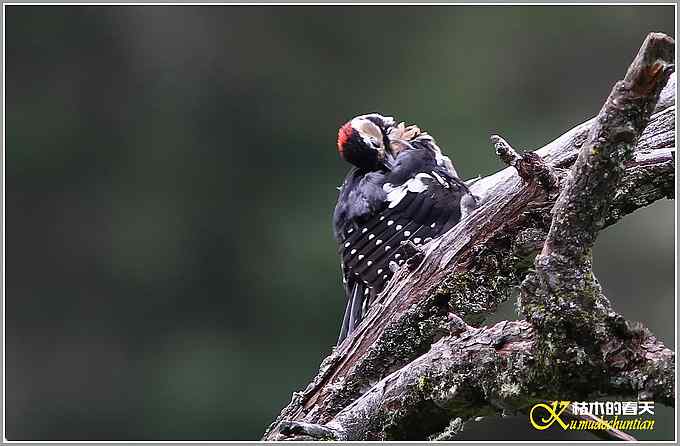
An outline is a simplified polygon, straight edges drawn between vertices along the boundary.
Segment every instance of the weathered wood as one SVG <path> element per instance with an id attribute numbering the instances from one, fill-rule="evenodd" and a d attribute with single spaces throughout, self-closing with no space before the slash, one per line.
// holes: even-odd
<path id="1" fill-rule="evenodd" d="M 553 221 L 551 212 L 556 194 L 526 175 L 523 180 L 513 166 L 477 181 L 470 188 L 480 199 L 481 206 L 444 236 L 426 245 L 424 261 L 418 266 L 399 270 L 352 336 L 326 357 L 316 377 L 303 392 L 295 393 L 291 402 L 266 432 L 264 439 L 311 438 L 340 438 L 353 439 L 384 438 L 401 439 L 433 434 L 444 429 L 452 418 L 465 418 L 484 410 L 498 410 L 498 395 L 481 393 L 479 389 L 518 388 L 520 392 L 538 392 L 544 399 L 566 388 L 592 390 L 596 384 L 606 390 L 605 384 L 591 380 L 583 387 L 571 380 L 554 384 L 544 372 L 533 374 L 529 359 L 536 356 L 536 344 L 542 346 L 537 367 L 545 367 L 551 353 L 539 339 L 527 339 L 524 333 L 544 332 L 545 327 L 535 318 L 552 310 L 536 296 L 542 296 L 540 281 L 529 272 L 536 255 L 542 250 Z M 663 65 L 662 70 L 648 73 L 654 88 L 637 91 L 645 100 L 640 108 L 647 116 L 635 121 L 637 132 L 647 127 L 640 137 L 629 141 L 632 157 L 623 158 L 616 191 L 599 215 L 597 228 L 613 224 L 625 215 L 656 200 L 674 197 L 674 160 L 675 74 L 661 93 L 654 115 L 649 116 L 665 79 L 657 77 L 671 68 Z M 615 327 L 621 334 L 611 338 L 613 345 L 600 342 L 598 348 L 607 348 L 615 362 L 591 365 L 595 368 L 605 366 L 611 375 L 621 374 L 617 391 L 632 392 L 632 382 L 670 405 L 673 386 L 674 356 L 645 330 L 633 330 L 613 311 L 605 322 L 608 334 Z M 455 392 L 446 402 L 445 417 L 429 394 L 420 390 L 421 399 L 414 398 L 414 381 L 435 372 L 444 360 L 456 361 L 459 379 L 461 367 L 482 368 L 470 374 L 470 390 L 474 402 Z M 536 152 L 544 162 L 551 164 L 558 178 L 563 178 L 585 144 L 590 144 L 601 125 L 602 111 L 599 116 L 578 126 Z M 477 325 L 507 299 L 518 284 L 523 283 L 525 321 L 500 324 L 491 329 L 476 329 L 465 324 Z M 476 350 L 479 356 L 475 361 L 463 360 L 451 352 L 471 352 L 455 331 L 490 339 L 522 339 L 512 343 L 511 353 L 497 350 L 494 342 Z M 434 413 L 426 429 L 412 426 L 423 403 Z M 525 393 L 499 399 L 514 410 L 522 410 L 529 394 Z M 387 389 L 401 394 L 399 410 L 391 407 L 383 396 Z M 652 60 L 644 45 L 634 64 Z M 443 372 L 439 378 L 428 381 L 435 387 L 454 376 Z M 464 318 L 463 329 L 453 329 L 454 314 Z M 650 373 L 647 381 L 634 374 L 643 368 Z M 634 338 L 636 349 L 622 349 Z M 667 60 L 669 54 L 657 51 L 661 60 Z M 620 113 L 605 106 L 606 115 Z M 570 182 L 562 180 L 559 191 Z M 447 404 L 464 407 L 453 410 Z"/>
<path id="2" fill-rule="evenodd" d="M 316 432 L 323 433 L 323 438 L 341 440 L 424 439 L 445 429 L 452 418 L 466 419 L 482 415 L 498 413 L 513 414 L 526 411 L 538 398 L 532 395 L 543 395 L 560 399 L 565 393 L 557 396 L 554 392 L 567 392 L 572 397 L 586 398 L 592 389 L 583 382 L 577 387 L 568 382 L 547 392 L 543 365 L 534 358 L 533 349 L 537 334 L 531 323 L 524 321 L 503 321 L 491 327 L 475 328 L 469 326 L 454 336 L 448 336 L 435 343 L 428 352 L 380 381 L 326 424 L 324 432 L 314 425 Z M 638 347 L 638 354 L 646 357 L 646 366 L 655 367 L 668 361 L 673 353 L 648 337 Z M 297 423 L 287 423 L 283 433 L 315 433 Z M 619 390 L 613 386 L 601 388 L 604 392 Z M 640 365 L 619 364 L 622 370 Z M 672 373 L 669 381 L 658 384 L 667 386 L 673 380 Z M 622 377 L 612 374 L 612 381 Z M 659 394 L 667 393 L 664 388 Z M 667 399 L 658 402 L 671 402 Z"/>
<path id="3" fill-rule="evenodd" d="M 634 149 L 640 136 L 647 125 L 661 92 L 674 68 L 674 46 L 670 37 L 659 34 L 649 34 L 622 81 L 617 82 L 602 109 L 590 127 L 575 164 L 571 169 L 564 188 L 553 210 L 553 218 L 549 234 L 537 264 L 550 269 L 550 264 L 567 262 L 571 268 L 591 249 L 598 233 L 604 226 L 616 189 L 625 172 L 625 165 L 634 159 Z M 562 276 L 553 271 L 548 273 L 552 277 Z"/>

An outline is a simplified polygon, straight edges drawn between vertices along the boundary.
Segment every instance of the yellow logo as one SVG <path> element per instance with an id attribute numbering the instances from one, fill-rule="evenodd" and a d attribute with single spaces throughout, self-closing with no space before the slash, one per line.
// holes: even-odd
<path id="1" fill-rule="evenodd" d="M 560 417 L 565 410 L 570 406 L 570 401 L 555 401 L 550 405 L 543 403 L 536 404 L 532 407 L 529 415 L 530 417 L 530 421 L 533 427 L 539 430 L 544 430 L 553 425 L 556 420 L 561 425 L 564 430 L 568 429 L 568 425 Z"/>
<path id="2" fill-rule="evenodd" d="M 529 413 L 529 421 L 536 430 L 544 430 L 549 428 L 557 422 L 564 430 L 596 430 L 601 429 L 612 430 L 654 430 L 655 419 L 645 419 L 639 416 L 646 414 L 654 416 L 654 401 L 601 401 L 583 402 L 557 401 L 547 402 L 534 404 Z M 635 418 L 623 418 L 625 417 L 637 417 Z"/>

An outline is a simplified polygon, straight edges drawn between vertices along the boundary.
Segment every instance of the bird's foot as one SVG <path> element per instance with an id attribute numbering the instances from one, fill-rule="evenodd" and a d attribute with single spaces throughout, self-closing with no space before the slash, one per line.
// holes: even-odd
<path id="1" fill-rule="evenodd" d="M 406 261 L 407 268 L 411 271 L 418 267 L 422 262 L 424 258 L 425 254 L 424 250 L 419 246 L 415 245 L 412 241 L 408 240 L 404 242 L 403 241 L 400 248 L 403 253 L 404 257 Z"/>

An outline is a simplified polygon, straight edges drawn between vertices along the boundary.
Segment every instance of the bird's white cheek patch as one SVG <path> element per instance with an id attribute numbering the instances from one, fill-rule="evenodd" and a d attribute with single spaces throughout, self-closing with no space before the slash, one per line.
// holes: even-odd
<path id="1" fill-rule="evenodd" d="M 401 200 L 405 197 L 408 192 L 420 193 L 426 191 L 428 187 L 423 180 L 426 178 L 431 180 L 434 178 L 430 175 L 425 173 L 418 173 L 415 177 L 410 179 L 400 186 L 395 186 L 390 183 L 383 184 L 383 189 L 387 194 L 387 200 L 389 203 L 388 208 L 393 208 L 397 206 Z"/>

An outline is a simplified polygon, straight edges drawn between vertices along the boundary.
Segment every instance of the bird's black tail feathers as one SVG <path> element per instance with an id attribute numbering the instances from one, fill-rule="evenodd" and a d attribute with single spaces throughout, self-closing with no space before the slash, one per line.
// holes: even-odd
<path id="1" fill-rule="evenodd" d="M 355 282 L 348 287 L 348 299 L 341 329 L 337 344 L 340 345 L 349 334 L 353 332 L 362 319 L 363 315 L 364 300 L 367 296 L 366 290 L 367 285 L 359 282 Z"/>

